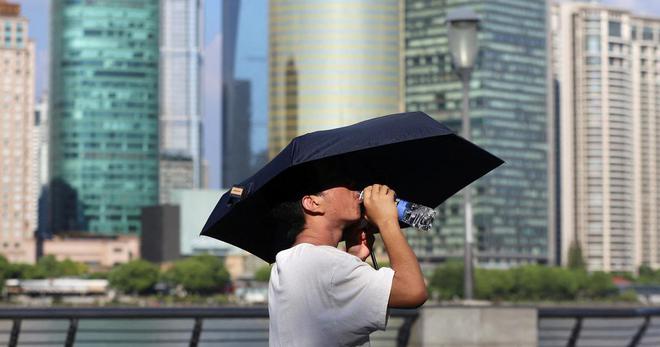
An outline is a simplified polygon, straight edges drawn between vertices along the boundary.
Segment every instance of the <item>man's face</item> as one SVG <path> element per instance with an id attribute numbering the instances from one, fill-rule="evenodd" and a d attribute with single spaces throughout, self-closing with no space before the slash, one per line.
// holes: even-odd
<path id="1" fill-rule="evenodd" d="M 325 204 L 326 216 L 330 218 L 350 223 L 354 222 L 360 219 L 361 215 L 361 211 L 359 197 L 359 193 L 344 187 L 335 187 L 323 191 L 321 195 Z"/>

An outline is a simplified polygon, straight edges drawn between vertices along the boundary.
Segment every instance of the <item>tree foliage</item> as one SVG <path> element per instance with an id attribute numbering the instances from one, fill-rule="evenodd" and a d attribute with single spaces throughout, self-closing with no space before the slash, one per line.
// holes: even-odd
<path id="1" fill-rule="evenodd" d="M 173 266 L 165 275 L 165 278 L 169 283 L 181 285 L 189 293 L 205 295 L 210 294 L 216 294 L 224 291 L 230 282 L 230 278 L 229 274 L 220 258 L 210 255 L 199 255 L 175 262 Z"/>
<path id="2" fill-rule="evenodd" d="M 495 301 L 507 300 L 512 301 L 569 301 L 583 299 L 602 299 L 615 298 L 619 295 L 617 287 L 613 283 L 611 274 L 600 272 L 588 273 L 582 270 L 573 270 L 564 268 L 535 265 L 528 265 L 504 270 L 500 269 L 475 269 L 475 297 L 479 299 Z M 451 299 L 463 296 L 463 264 L 458 262 L 448 262 L 437 267 L 434 271 L 429 284 L 432 291 L 441 299 Z"/>
<path id="3" fill-rule="evenodd" d="M 120 265 L 119 265 L 112 269 L 108 275 L 108 279 L 110 286 L 127 294 L 145 294 L 151 291 L 158 280 L 159 274 L 159 269 L 152 263 L 142 260 L 136 260 Z"/>
<path id="4" fill-rule="evenodd" d="M 568 268 L 574 270 L 586 270 L 586 263 L 582 252 L 581 247 L 576 241 L 573 241 L 569 247 L 568 256 Z"/>
<path id="5" fill-rule="evenodd" d="M 269 282 L 271 270 L 271 266 L 265 265 L 256 270 L 254 276 L 255 281 L 262 282 Z"/>
<path id="6" fill-rule="evenodd" d="M 430 281 L 430 286 L 432 290 L 439 299 L 452 299 L 455 297 L 463 297 L 463 283 L 464 271 L 462 262 L 450 261 L 437 267 L 432 274 Z"/>
<path id="7" fill-rule="evenodd" d="M 6 278 L 31 279 L 40 279 L 64 277 L 75 277 L 83 275 L 88 272 L 88 268 L 86 264 L 67 259 L 59 262 L 53 255 L 47 255 L 39 259 L 35 265 L 16 263 L 9 264 L 4 272 Z"/>

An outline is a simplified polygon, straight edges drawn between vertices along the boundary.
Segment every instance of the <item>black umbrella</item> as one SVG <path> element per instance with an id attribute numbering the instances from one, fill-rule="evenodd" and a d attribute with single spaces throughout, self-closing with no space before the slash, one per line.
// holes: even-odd
<path id="1" fill-rule="evenodd" d="M 422 112 L 410 112 L 375 118 L 349 126 L 306 134 L 295 138 L 271 161 L 255 174 L 234 187 L 222 196 L 206 222 L 201 234 L 227 242 L 243 249 L 270 263 L 274 262 L 278 252 L 291 246 L 286 240 L 284 233 L 274 228 L 267 218 L 272 208 L 280 202 L 349 182 L 358 190 L 375 183 L 388 185 L 396 191 L 398 197 L 434 208 L 467 185 L 500 165 L 503 161 L 470 142 L 454 134 L 452 130 Z"/>

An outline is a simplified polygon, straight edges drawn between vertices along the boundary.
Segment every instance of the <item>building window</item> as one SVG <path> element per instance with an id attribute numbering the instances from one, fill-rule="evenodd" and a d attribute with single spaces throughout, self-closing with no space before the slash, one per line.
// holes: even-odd
<path id="1" fill-rule="evenodd" d="M 609 21 L 609 36 L 612 37 L 621 37 L 621 22 Z"/>
<path id="2" fill-rule="evenodd" d="M 599 53 L 600 51 L 600 37 L 596 35 L 588 35 L 586 41 L 586 49 L 588 53 Z"/>
<path id="3" fill-rule="evenodd" d="M 651 28 L 649 27 L 644 27 L 642 37 L 643 40 L 653 40 L 653 32 Z"/>

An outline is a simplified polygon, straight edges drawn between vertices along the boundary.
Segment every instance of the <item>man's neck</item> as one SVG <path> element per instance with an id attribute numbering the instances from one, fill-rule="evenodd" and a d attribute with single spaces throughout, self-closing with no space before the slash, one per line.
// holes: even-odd
<path id="1" fill-rule="evenodd" d="M 301 234 L 296 238 L 294 245 L 297 245 L 302 243 L 306 243 L 319 246 L 324 245 L 335 247 L 339 244 L 332 239 L 327 237 L 323 237 L 319 235 L 311 234 Z"/>
<path id="2" fill-rule="evenodd" d="M 343 230 L 341 226 L 329 225 L 323 220 L 319 219 L 317 220 L 307 220 L 306 225 L 302 232 L 297 236 L 294 245 L 302 243 L 307 243 L 315 245 L 325 245 L 335 247 L 338 245 L 342 238 Z"/>

